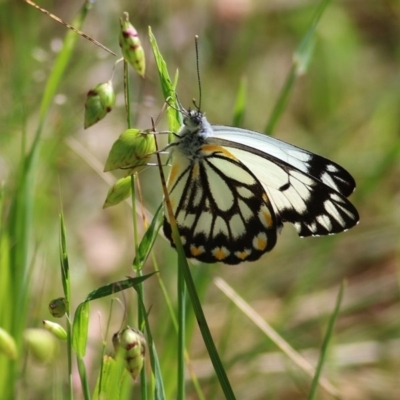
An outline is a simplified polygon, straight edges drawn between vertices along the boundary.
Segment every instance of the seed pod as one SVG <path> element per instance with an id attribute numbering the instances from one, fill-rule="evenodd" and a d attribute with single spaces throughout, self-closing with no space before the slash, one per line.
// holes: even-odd
<path id="1" fill-rule="evenodd" d="M 126 368 L 134 380 L 136 380 L 143 366 L 146 349 L 146 341 L 142 332 L 128 326 L 121 331 L 114 334 L 112 340 L 115 352 L 116 352 L 117 356 L 122 356 L 125 360 L 125 364 Z"/>
<path id="2" fill-rule="evenodd" d="M 23 337 L 31 355 L 39 362 L 45 364 L 49 363 L 55 360 L 57 356 L 59 347 L 58 348 L 58 343 L 54 337 L 51 333 L 43 329 L 30 328 L 25 330 Z"/>
<path id="3" fill-rule="evenodd" d="M 145 165 L 156 149 L 154 135 L 147 131 L 143 131 L 136 129 L 126 129 L 114 143 L 111 149 L 105 165 L 104 172 L 111 171 L 115 169 L 133 169 Z"/>
<path id="4" fill-rule="evenodd" d="M 110 80 L 109 82 L 103 83 L 98 84 L 95 88 L 91 89 L 87 94 L 85 105 L 84 127 L 85 129 L 93 125 L 105 117 L 112 109 L 114 107 L 116 98 L 112 83 Z"/>
<path id="5" fill-rule="evenodd" d="M 141 77 L 144 77 L 145 71 L 145 58 L 144 51 L 139 38 L 136 30 L 133 26 L 129 21 L 129 14 L 126 12 L 123 13 L 123 18 L 120 19 L 120 25 L 121 29 L 120 33 L 119 44 L 121 48 L 124 59 L 134 68 Z"/>
<path id="6" fill-rule="evenodd" d="M 57 323 L 51 322 L 53 321 L 43 320 L 43 324 L 44 328 L 50 332 L 56 337 L 61 340 L 67 340 L 67 333 L 63 327 Z"/>
<path id="7" fill-rule="evenodd" d="M 60 318 L 64 316 L 67 310 L 68 306 L 68 302 L 65 298 L 61 297 L 51 301 L 49 304 L 49 310 L 52 316 L 56 318 Z"/>
<path id="8" fill-rule="evenodd" d="M 131 192 L 131 177 L 129 176 L 120 179 L 116 181 L 114 185 L 108 191 L 106 199 L 103 205 L 103 208 L 107 208 L 118 204 L 130 196 Z"/>
<path id="9" fill-rule="evenodd" d="M 17 357 L 18 353 L 16 344 L 14 338 L 5 330 L 1 328 L 0 329 L 0 353 L 1 353 L 5 354 L 8 358 L 13 360 L 17 359 Z"/>

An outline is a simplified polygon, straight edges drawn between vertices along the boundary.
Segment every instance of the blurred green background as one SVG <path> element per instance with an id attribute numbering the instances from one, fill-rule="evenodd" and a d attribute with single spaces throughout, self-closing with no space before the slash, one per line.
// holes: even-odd
<path id="1" fill-rule="evenodd" d="M 247 317 L 237 310 L 211 280 L 220 276 L 239 292 L 291 345 L 315 363 L 341 281 L 347 279 L 347 287 L 324 372 L 345 399 L 400 399 L 399 377 L 400 359 L 399 254 L 400 212 L 400 2 L 396 0 L 351 0 L 331 2 L 318 25 L 315 49 L 308 71 L 297 79 L 286 110 L 273 133 L 278 138 L 330 158 L 349 170 L 356 180 L 358 189 L 350 198 L 360 212 L 361 224 L 348 232 L 334 237 L 299 239 L 291 226 L 284 227 L 275 250 L 257 262 L 238 266 L 193 264 L 193 273 L 202 277 L 203 306 L 238 399 L 306 399 L 310 381 L 290 363 Z M 291 67 L 294 52 L 309 25 L 318 2 L 305 0 L 127 1 L 97 1 L 82 30 L 119 54 L 118 40 L 119 18 L 127 10 L 146 51 L 146 80 L 132 75 L 135 126 L 151 128 L 150 117 L 158 117 L 163 103 L 147 33 L 150 24 L 172 76 L 179 70 L 178 96 L 186 108 L 198 96 L 194 36 L 199 35 L 202 107 L 211 123 L 232 125 L 234 102 L 242 79 L 246 82 L 247 100 L 243 127 L 262 132 Z M 117 108 L 96 126 L 83 130 L 83 107 L 87 90 L 110 79 L 115 58 L 81 38 L 61 85 L 44 128 L 38 166 L 35 173 L 34 225 L 29 237 L 32 272 L 29 295 L 29 316 L 25 326 L 38 326 L 47 315 L 47 301 L 62 294 L 58 262 L 58 215 L 63 207 L 67 229 L 75 307 L 94 288 L 133 273 L 130 267 L 134 255 L 130 207 L 124 203 L 106 210 L 101 209 L 113 176 L 101 172 L 112 143 L 126 127 L 123 99 L 122 66 L 117 66 L 113 81 L 117 91 Z M 0 1 L 0 181 L 6 186 L 2 226 L 8 217 L 9 195 L 13 190 L 24 141 L 29 148 L 37 127 L 40 102 L 49 71 L 67 29 L 25 3 L 5 0 Z M 146 296 L 160 358 L 174 347 L 176 338 L 165 336 L 166 305 L 156 279 L 146 282 Z M 24 384 L 29 388 L 29 399 L 50 398 L 50 386 L 62 379 L 62 357 L 54 369 L 39 367 L 29 360 Z M 190 349 L 194 369 L 211 399 L 223 397 L 213 385 L 213 371 L 196 328 Z M 92 306 L 89 352 L 86 361 L 91 380 L 96 378 L 98 364 L 97 348 L 101 342 L 108 302 Z M 166 287 L 174 298 L 177 255 L 160 235 L 154 249 Z M 150 168 L 140 175 L 145 207 L 153 213 L 163 197 L 157 169 Z M 43 1 L 39 4 L 70 23 L 82 3 L 76 1 Z M 123 309 L 113 315 L 116 331 L 121 323 Z M 165 115 L 158 125 L 160 130 L 168 128 Z M 198 398 L 192 392 L 188 383 L 188 398 Z M 143 272 L 154 271 L 150 261 Z M 321 390 L 319 398 L 331 398 Z"/>

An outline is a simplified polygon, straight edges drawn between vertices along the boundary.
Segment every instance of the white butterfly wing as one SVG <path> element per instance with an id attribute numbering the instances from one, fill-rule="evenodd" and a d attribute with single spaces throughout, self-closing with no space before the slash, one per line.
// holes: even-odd
<path id="1" fill-rule="evenodd" d="M 209 142 L 224 147 L 250 169 L 261 183 L 269 196 L 277 217 L 284 222 L 292 223 L 300 236 L 317 236 L 337 233 L 347 230 L 357 224 L 359 217 L 356 209 L 346 198 L 354 190 L 355 184 L 354 180 L 348 172 L 338 165 L 320 156 L 265 135 L 242 129 L 222 126 L 213 126 L 213 136 L 208 138 Z"/>
<path id="2" fill-rule="evenodd" d="M 197 157 L 191 160 L 178 150 L 174 154 L 167 185 L 170 201 L 186 256 L 210 263 L 221 261 L 228 264 L 237 264 L 243 261 L 254 261 L 266 252 L 271 250 L 275 245 L 280 224 L 275 217 L 271 204 L 262 185 L 251 171 L 230 153 L 221 147 L 206 144 L 197 148 Z M 164 220 L 164 234 L 175 247 L 168 212 Z"/>
<path id="3" fill-rule="evenodd" d="M 278 159 L 305 173 L 314 177 L 337 191 L 347 198 L 355 189 L 355 182 L 353 178 L 347 171 L 337 164 L 323 157 L 310 152 L 267 135 L 252 131 L 239 128 L 219 125 L 212 125 L 213 133 L 213 137 L 222 139 L 242 144 L 248 147 L 258 150 L 272 159 Z"/>

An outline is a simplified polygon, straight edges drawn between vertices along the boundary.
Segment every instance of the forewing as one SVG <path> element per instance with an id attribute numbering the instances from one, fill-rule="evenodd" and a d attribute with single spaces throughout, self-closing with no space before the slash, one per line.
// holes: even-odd
<path id="1" fill-rule="evenodd" d="M 248 168 L 229 152 L 219 146 L 203 145 L 199 150 L 198 157 L 191 161 L 182 157 L 173 158 L 168 185 L 169 195 L 183 246 L 187 257 L 210 263 L 219 261 L 229 264 L 237 264 L 243 261 L 254 261 L 273 248 L 276 242 L 277 231 L 280 224 L 276 218 L 268 197 L 262 185 Z M 166 212 L 166 217 L 164 221 L 164 233 L 174 246 L 170 223 Z"/>
<path id="2" fill-rule="evenodd" d="M 214 137 L 241 144 L 257 150 L 268 155 L 272 159 L 278 159 L 300 171 L 315 178 L 330 187 L 337 191 L 343 196 L 347 197 L 355 190 L 355 182 L 353 177 L 343 168 L 337 164 L 325 158 L 267 135 L 243 129 L 217 125 L 212 125 L 213 133 Z"/>
<path id="3" fill-rule="evenodd" d="M 219 138 L 209 138 L 210 142 L 226 147 L 230 152 L 248 167 L 262 184 L 268 194 L 277 217 L 284 222 L 292 223 L 300 236 L 317 236 L 338 233 L 347 230 L 356 224 L 359 219 L 357 211 L 345 196 L 354 185 L 354 178 L 349 179 L 346 175 L 350 176 L 344 169 L 316 155 L 320 159 L 324 160 L 325 172 L 318 171 L 313 159 L 314 155 L 295 147 L 289 152 L 291 146 L 283 142 L 284 148 L 277 148 L 274 142 L 270 142 L 271 137 L 265 136 L 267 140 L 263 147 L 260 138 L 249 142 L 259 147 L 254 148 L 248 145 Z M 301 161 L 301 153 L 308 164 L 303 165 Z M 266 153 L 266 148 L 270 148 L 273 154 Z M 287 162 L 282 160 L 284 154 L 286 154 Z M 328 170 L 337 172 L 328 174 Z M 232 131 L 236 136 L 236 128 Z"/>

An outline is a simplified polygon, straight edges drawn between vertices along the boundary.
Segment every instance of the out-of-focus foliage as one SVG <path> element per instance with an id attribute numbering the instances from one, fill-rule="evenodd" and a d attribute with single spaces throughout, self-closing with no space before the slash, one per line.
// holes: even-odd
<path id="1" fill-rule="evenodd" d="M 255 263 L 234 267 L 222 265 L 191 267 L 199 282 L 220 275 L 257 309 L 282 336 L 310 360 L 316 360 L 339 286 L 344 277 L 348 282 L 324 372 L 345 399 L 399 399 L 398 379 L 400 343 L 399 265 L 400 197 L 400 4 L 397 0 L 373 1 L 350 0 L 330 3 L 318 26 L 314 53 L 307 73 L 297 80 L 286 111 L 276 127 L 274 136 L 337 161 L 351 172 L 359 185 L 351 199 L 360 212 L 361 225 L 337 237 L 299 239 L 291 227 L 283 228 L 276 249 Z M 231 125 L 241 78 L 246 78 L 245 112 L 240 125 L 253 130 L 263 130 L 291 66 L 293 54 L 308 27 L 317 2 L 307 0 L 270 2 L 258 0 L 174 1 L 129 2 L 120 0 L 96 3 L 83 30 L 119 54 L 119 19 L 126 10 L 140 37 L 146 56 L 146 80 L 132 73 L 134 124 L 139 129 L 151 129 L 151 117 L 158 117 L 163 105 L 147 33 L 150 25 L 173 76 L 179 68 L 178 98 L 186 108 L 198 96 L 194 36 L 199 35 L 199 61 L 202 89 L 202 107 L 211 123 Z M 35 177 L 34 228 L 30 237 L 32 260 L 28 327 L 38 327 L 46 317 L 48 301 L 61 295 L 58 261 L 58 215 L 62 203 L 67 227 L 74 309 L 92 289 L 130 274 L 130 266 L 135 255 L 131 227 L 131 212 L 125 203 L 103 210 L 103 203 L 110 185 L 121 175 L 111 177 L 102 172 L 110 147 L 127 127 L 123 99 L 122 64 L 117 66 L 113 81 L 116 93 L 116 106 L 106 118 L 87 130 L 83 129 L 85 95 L 97 82 L 108 82 L 116 59 L 82 38 L 48 116 Z M 0 0 L 0 182 L 4 183 L 2 226 L 9 214 L 9 196 L 16 184 L 16 168 L 37 127 L 40 100 L 65 28 L 22 2 Z M 234 308 L 212 283 L 205 290 L 203 302 L 210 326 L 238 398 L 254 399 L 277 398 L 304 399 L 309 390 L 310 380 L 296 370 L 245 316 Z M 151 305 L 149 320 L 162 363 L 173 353 L 174 345 L 164 336 L 170 323 L 159 285 L 146 283 L 146 295 Z M 98 374 L 100 348 L 108 311 L 107 302 L 92 306 L 86 367 L 92 385 Z M 155 212 L 163 196 L 157 168 L 147 168 L 139 176 L 144 208 L 138 208 L 139 216 Z M 220 396 L 209 366 L 202 342 L 196 331 L 189 347 L 193 370 L 201 377 L 210 399 Z M 50 396 L 61 375 L 56 373 L 49 379 L 38 379 L 44 371 L 29 362 L 24 383 L 32 400 Z M 174 292 L 176 254 L 160 235 L 154 249 L 166 287 Z M 82 3 L 72 0 L 67 3 L 45 1 L 40 4 L 69 22 Z M 118 331 L 123 312 L 116 309 L 112 322 Z M 156 128 L 167 129 L 167 119 L 164 114 Z M 58 368 L 64 368 L 63 352 L 58 353 Z M 144 267 L 144 275 L 154 270 L 150 264 Z M 192 388 L 189 384 L 188 398 L 195 398 Z M 6 257 L 0 252 L 1 263 L 7 263 Z M 0 247 L 14 245 L 3 240 Z M 0 318 L 6 318 L 6 311 L 0 311 Z"/>

